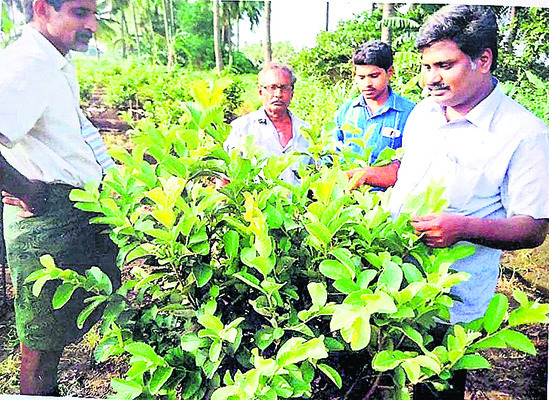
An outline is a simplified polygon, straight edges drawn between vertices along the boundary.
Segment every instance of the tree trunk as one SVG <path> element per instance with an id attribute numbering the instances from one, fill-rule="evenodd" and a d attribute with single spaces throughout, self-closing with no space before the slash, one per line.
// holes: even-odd
<path id="1" fill-rule="evenodd" d="M 240 51 L 240 8 L 240 1 L 238 1 L 237 6 L 237 15 L 239 16 L 237 21 L 236 22 L 236 50 L 239 51 Z"/>
<path id="2" fill-rule="evenodd" d="M 125 59 L 127 55 L 126 52 L 126 42 L 127 26 L 125 18 L 125 15 L 122 9 L 120 10 L 121 16 L 121 32 L 122 52 L 122 59 Z"/>
<path id="3" fill-rule="evenodd" d="M 265 63 L 270 63 L 272 59 L 271 40 L 271 32 L 270 28 L 271 22 L 271 0 L 264 0 L 265 23 L 265 40 L 264 47 Z"/>
<path id="4" fill-rule="evenodd" d="M 330 2 L 328 1 L 326 1 L 326 20 L 325 31 L 328 31 L 329 29 L 329 10 Z"/>
<path id="5" fill-rule="evenodd" d="M 131 4 L 131 8 L 133 16 L 134 25 L 136 38 L 137 52 L 137 57 L 140 58 L 140 35 L 135 8 L 135 5 L 133 1 L 129 4 Z"/>
<path id="6" fill-rule="evenodd" d="M 171 70 L 174 64 L 175 54 L 174 50 L 172 33 L 170 19 L 170 0 L 163 0 L 164 11 L 164 15 L 165 35 L 168 52 L 168 59 L 167 64 L 168 70 Z"/>
<path id="7" fill-rule="evenodd" d="M 213 19 L 214 41 L 214 48 L 216 64 L 217 73 L 221 74 L 223 70 L 223 63 L 221 47 L 221 40 L 220 7 L 219 0 L 213 0 Z"/>
<path id="8" fill-rule="evenodd" d="M 394 16 L 395 9 L 394 7 L 394 3 L 384 3 L 383 7 L 382 20 L 382 24 L 381 41 L 385 42 L 391 45 L 392 41 L 392 28 L 383 24 L 383 22 L 389 19 Z"/>
<path id="9" fill-rule="evenodd" d="M 509 14 L 510 21 L 509 25 L 510 27 L 508 35 L 506 41 L 504 45 L 508 53 L 512 53 L 513 51 L 514 43 L 517 35 L 518 29 L 518 22 L 516 16 L 518 10 L 516 6 L 511 6 L 510 9 L 510 16 Z"/>

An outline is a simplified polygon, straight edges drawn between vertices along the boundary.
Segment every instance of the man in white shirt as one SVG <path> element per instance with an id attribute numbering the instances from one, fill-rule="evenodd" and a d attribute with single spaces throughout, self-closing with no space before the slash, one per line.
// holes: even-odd
<path id="1" fill-rule="evenodd" d="M 284 155 L 293 151 L 304 152 L 308 147 L 308 142 L 301 132 L 301 128 L 310 126 L 307 122 L 301 120 L 291 113 L 288 108 L 292 99 L 294 86 L 296 79 L 290 67 L 277 63 L 268 63 L 258 75 L 258 92 L 263 105 L 259 110 L 238 118 L 231 123 L 232 129 L 223 146 L 228 150 L 236 149 L 245 152 L 247 140 L 252 140 L 255 146 L 263 150 L 265 155 Z M 294 185 L 300 182 L 296 172 L 300 163 L 294 163 L 281 174 L 280 179 Z"/>
<path id="2" fill-rule="evenodd" d="M 98 26 L 95 17 L 97 5 L 95 0 L 33 0 L 27 10 L 29 21 L 20 38 L 5 49 L 0 56 L 0 152 L 11 167 L 24 176 L 26 184 L 35 181 L 43 200 L 39 211 L 31 202 L 33 196 L 12 190 L 13 186 L 3 186 L 15 196 L 4 197 L 4 230 L 8 261 L 16 294 L 15 298 L 16 324 L 21 346 L 21 394 L 58 395 L 57 380 L 57 368 L 64 345 L 79 339 L 91 325 L 92 320 L 81 330 L 76 327 L 76 317 L 84 307 L 85 292 L 77 291 L 69 303 L 58 310 L 52 308 L 52 296 L 59 283 L 51 281 L 45 284 L 39 297 L 32 294 L 32 284 L 25 284 L 26 277 L 42 267 L 39 261 L 40 256 L 50 253 L 59 267 L 69 267 L 81 273 L 92 266 L 98 266 L 109 275 L 115 287 L 120 286 L 120 272 L 116 265 L 116 248 L 107 235 L 100 234 L 101 226 L 89 224 L 89 220 L 93 215 L 76 209 L 67 196 L 72 188 L 81 188 L 88 182 L 99 183 L 106 170 L 114 165 L 99 137 L 98 132 L 82 113 L 79 107 L 79 89 L 74 67 L 69 58 L 69 50 L 86 51 L 90 39 Z"/>
<path id="3" fill-rule="evenodd" d="M 396 176 L 389 204 L 393 216 L 407 211 L 404 207 L 407 196 L 422 193 L 432 180 L 442 180 L 449 209 L 445 212 L 420 217 L 412 216 L 413 226 L 424 242 L 431 247 L 450 247 L 463 240 L 476 246 L 474 254 L 453 264 L 451 268 L 471 274 L 469 280 L 454 287 L 452 292 L 460 298 L 451 309 L 451 323 L 468 322 L 483 316 L 496 288 L 501 250 L 536 247 L 544 241 L 549 225 L 549 197 L 546 190 L 549 185 L 549 131 L 545 123 L 503 93 L 492 73 L 497 63 L 497 25 L 495 17 L 488 7 L 463 5 L 444 7 L 428 19 L 418 34 L 416 44 L 422 55 L 423 79 L 430 95 L 415 107 L 408 119 L 404 134 L 404 155 Z M 414 389 L 414 399 L 463 399 L 465 387 L 465 374 L 458 373 L 451 390 L 439 393 L 423 385 Z"/>

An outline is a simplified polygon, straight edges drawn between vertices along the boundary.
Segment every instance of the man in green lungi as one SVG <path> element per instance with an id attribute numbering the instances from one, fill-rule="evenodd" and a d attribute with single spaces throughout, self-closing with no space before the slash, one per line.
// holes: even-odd
<path id="1" fill-rule="evenodd" d="M 52 306 L 52 296 L 60 281 L 48 281 L 38 298 L 32 294 L 32 284 L 24 284 L 27 276 L 42 267 L 38 259 L 45 254 L 51 254 L 59 267 L 70 268 L 80 273 L 93 266 L 97 266 L 110 276 L 114 287 L 120 286 L 120 272 L 116 265 L 116 248 L 101 226 L 89 224 L 89 220 L 93 215 L 76 209 L 68 197 L 70 190 L 83 187 L 88 182 L 100 182 L 106 170 L 114 166 L 96 129 L 85 117 L 79 107 L 79 88 L 74 68 L 69 56 L 70 50 L 85 51 L 97 27 L 95 15 L 97 8 L 96 0 L 27 0 L 28 23 L 20 37 L 0 54 L 0 151 L 5 162 L 0 159 L 0 171 L 3 179 L 11 166 L 22 175 L 23 182 L 32 183 L 30 192 L 22 189 L 29 186 L 3 181 L 3 189 L 12 193 L 4 196 L 4 232 L 8 262 L 15 291 L 16 324 L 21 346 L 21 394 L 58 395 L 57 370 L 62 350 L 67 344 L 79 339 L 93 324 L 93 320 L 81 330 L 76 325 L 76 317 L 84 307 L 83 299 L 88 294 L 76 292 L 69 303 L 55 311 Z"/>

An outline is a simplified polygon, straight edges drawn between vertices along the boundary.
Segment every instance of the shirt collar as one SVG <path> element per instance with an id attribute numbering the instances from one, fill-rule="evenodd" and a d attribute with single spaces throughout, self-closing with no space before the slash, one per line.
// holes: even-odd
<path id="1" fill-rule="evenodd" d="M 402 107 L 398 97 L 389 85 L 389 95 L 383 107 L 379 110 L 377 114 L 384 112 L 389 109 L 393 109 L 397 111 L 403 111 L 403 107 Z M 367 107 L 367 105 L 363 95 L 361 94 L 352 100 L 352 107 Z"/>
<path id="2" fill-rule="evenodd" d="M 286 147 L 290 147 L 290 144 L 298 140 L 301 135 L 299 127 L 298 121 L 292 112 L 289 109 L 287 110 L 292 122 L 292 137 L 288 143 Z M 270 120 L 264 107 L 260 107 L 259 111 L 257 116 L 257 120 L 260 124 L 265 126 L 270 125 L 274 131 L 275 130 L 274 125 L 271 120 Z"/>
<path id="3" fill-rule="evenodd" d="M 37 30 L 30 25 L 24 26 L 22 31 L 24 36 L 31 38 L 40 50 L 44 52 L 48 60 L 51 60 L 52 64 L 55 68 L 60 70 L 64 68 L 67 64 L 71 64 L 70 54 L 63 56 L 51 42 Z"/>
<path id="4" fill-rule="evenodd" d="M 259 109 L 263 112 L 258 113 L 258 121 L 262 124 L 264 123 L 261 121 L 265 120 L 266 124 L 267 122 L 271 124 L 273 123 L 270 120 L 264 107 L 263 106 Z M 292 121 L 292 125 L 295 121 L 295 118 L 292 112 L 288 109 L 288 113 Z"/>
<path id="5" fill-rule="evenodd" d="M 493 117 L 504 95 L 497 79 L 493 78 L 494 88 L 490 94 L 466 114 L 465 118 L 470 122 L 479 127 L 489 132 Z"/>
<path id="6" fill-rule="evenodd" d="M 492 78 L 495 85 L 491 93 L 466 114 L 461 120 L 466 120 L 478 127 L 488 131 L 490 130 L 490 126 L 494 115 L 504 95 L 501 89 L 499 82 L 496 78 Z M 445 124 L 447 123 L 445 115 L 445 106 L 440 105 L 430 98 L 424 99 L 430 102 L 430 111 L 440 115 L 443 119 Z"/>

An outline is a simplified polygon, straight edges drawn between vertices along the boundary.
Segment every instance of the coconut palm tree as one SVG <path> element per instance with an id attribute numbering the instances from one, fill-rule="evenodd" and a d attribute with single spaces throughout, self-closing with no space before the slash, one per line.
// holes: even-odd
<path id="1" fill-rule="evenodd" d="M 264 45 L 265 63 L 271 62 L 272 57 L 271 40 L 271 33 L 270 29 L 271 23 L 271 0 L 265 0 L 264 4 L 265 8 L 264 14 L 265 28 L 265 40 Z"/>

